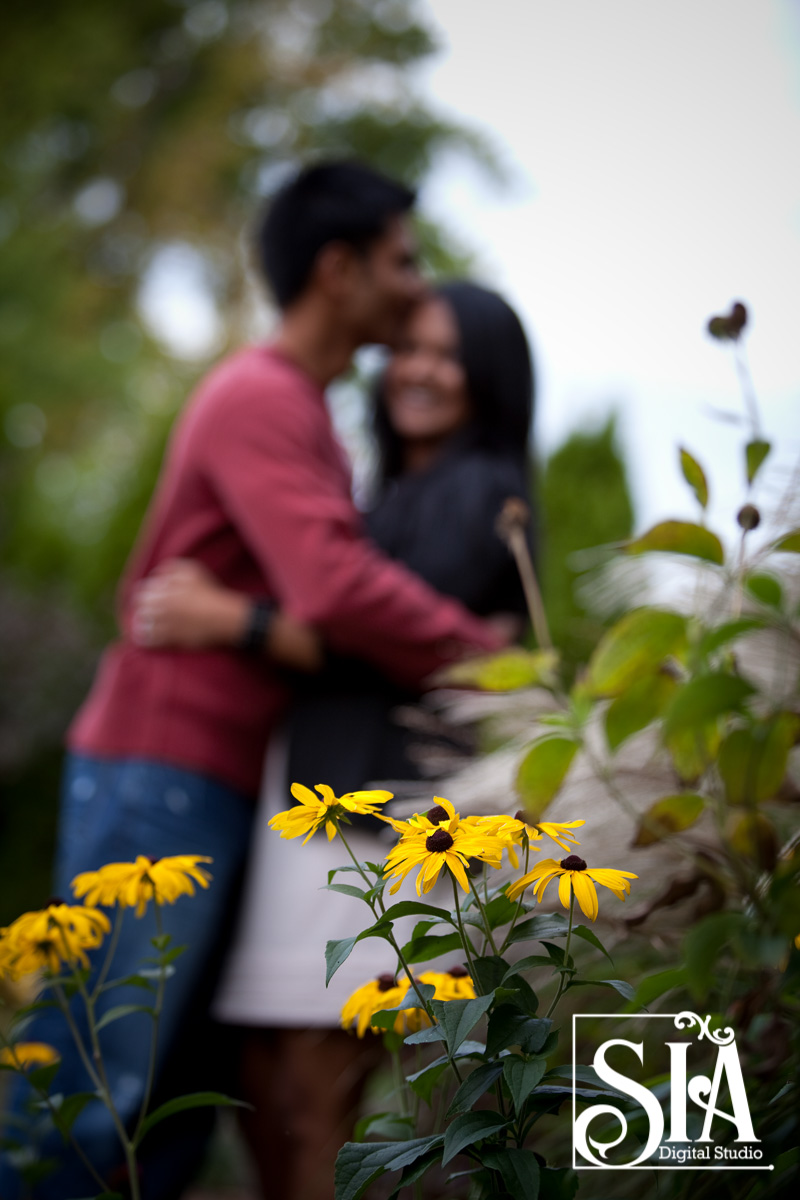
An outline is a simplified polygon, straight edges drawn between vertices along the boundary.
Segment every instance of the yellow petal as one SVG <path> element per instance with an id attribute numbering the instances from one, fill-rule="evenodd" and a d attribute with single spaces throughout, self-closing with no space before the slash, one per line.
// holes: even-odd
<path id="1" fill-rule="evenodd" d="M 572 882 L 576 898 L 583 912 L 590 920 L 595 921 L 599 910 L 597 894 L 593 883 L 585 871 L 574 871 L 572 875 Z"/>

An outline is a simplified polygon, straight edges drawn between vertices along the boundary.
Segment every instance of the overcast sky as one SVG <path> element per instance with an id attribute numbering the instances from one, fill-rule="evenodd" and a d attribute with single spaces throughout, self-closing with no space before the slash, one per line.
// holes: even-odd
<path id="1" fill-rule="evenodd" d="M 541 444 L 548 449 L 568 431 L 616 408 L 632 468 L 640 525 L 668 515 L 693 515 L 695 505 L 677 473 L 675 445 L 683 441 L 707 466 L 716 503 L 712 511 L 726 533 L 741 495 L 740 429 L 710 418 L 707 406 L 742 411 L 731 354 L 703 333 L 708 317 L 742 298 L 753 313 L 748 351 L 768 438 L 781 443 L 760 486 L 765 503 L 786 480 L 800 449 L 800 8 L 794 0 L 568 0 L 492 0 L 491 4 L 446 0 L 423 0 L 446 50 L 424 72 L 425 89 L 439 107 L 484 131 L 507 167 L 512 186 L 499 188 L 453 157 L 441 164 L 423 198 L 424 208 L 445 218 L 478 253 L 479 275 L 517 305 L 534 343 L 540 381 L 538 431 Z"/>

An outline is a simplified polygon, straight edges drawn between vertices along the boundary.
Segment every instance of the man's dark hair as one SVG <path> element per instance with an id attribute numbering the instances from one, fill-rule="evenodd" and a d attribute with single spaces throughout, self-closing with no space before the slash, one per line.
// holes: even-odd
<path id="1" fill-rule="evenodd" d="M 361 251 L 385 232 L 390 219 L 408 211 L 415 202 L 415 192 L 356 160 L 321 163 L 305 168 L 278 191 L 259 223 L 255 234 L 260 265 L 280 308 L 284 309 L 300 296 L 308 283 L 317 256 L 328 243 L 343 242 Z"/>
<path id="2" fill-rule="evenodd" d="M 466 387 L 473 413 L 470 429 L 471 444 L 490 453 L 510 458 L 523 465 L 527 454 L 533 410 L 535 385 L 533 364 L 528 343 L 520 321 L 513 309 L 497 293 L 467 281 L 455 281 L 438 286 L 433 294 L 446 302 L 452 311 L 459 331 L 459 358 L 466 374 Z M 374 413 L 374 429 L 379 452 L 381 479 L 389 479 L 402 472 L 403 442 L 390 425 L 379 382 Z"/>

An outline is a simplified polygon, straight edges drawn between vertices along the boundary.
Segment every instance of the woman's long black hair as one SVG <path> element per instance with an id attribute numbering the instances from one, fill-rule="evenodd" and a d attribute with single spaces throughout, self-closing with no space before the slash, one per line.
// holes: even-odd
<path id="1" fill-rule="evenodd" d="M 433 295 L 446 301 L 454 314 L 459 333 L 459 357 L 465 371 L 467 393 L 474 413 L 471 425 L 474 446 L 517 461 L 524 470 L 526 464 L 535 390 L 533 364 L 527 340 L 516 313 L 499 295 L 471 282 L 457 281 L 438 286 Z M 402 472 L 403 442 L 391 427 L 383 400 L 383 386 L 378 384 L 374 413 L 374 430 L 379 456 L 379 482 L 394 478 Z"/>

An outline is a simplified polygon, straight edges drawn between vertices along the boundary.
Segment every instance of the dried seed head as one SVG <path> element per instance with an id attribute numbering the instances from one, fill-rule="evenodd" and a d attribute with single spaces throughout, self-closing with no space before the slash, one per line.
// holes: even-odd
<path id="1" fill-rule="evenodd" d="M 530 509 L 524 500 L 518 497 L 509 497 L 505 502 L 495 524 L 496 532 L 504 541 L 509 542 L 512 536 L 516 531 L 525 529 L 530 520 Z"/>

